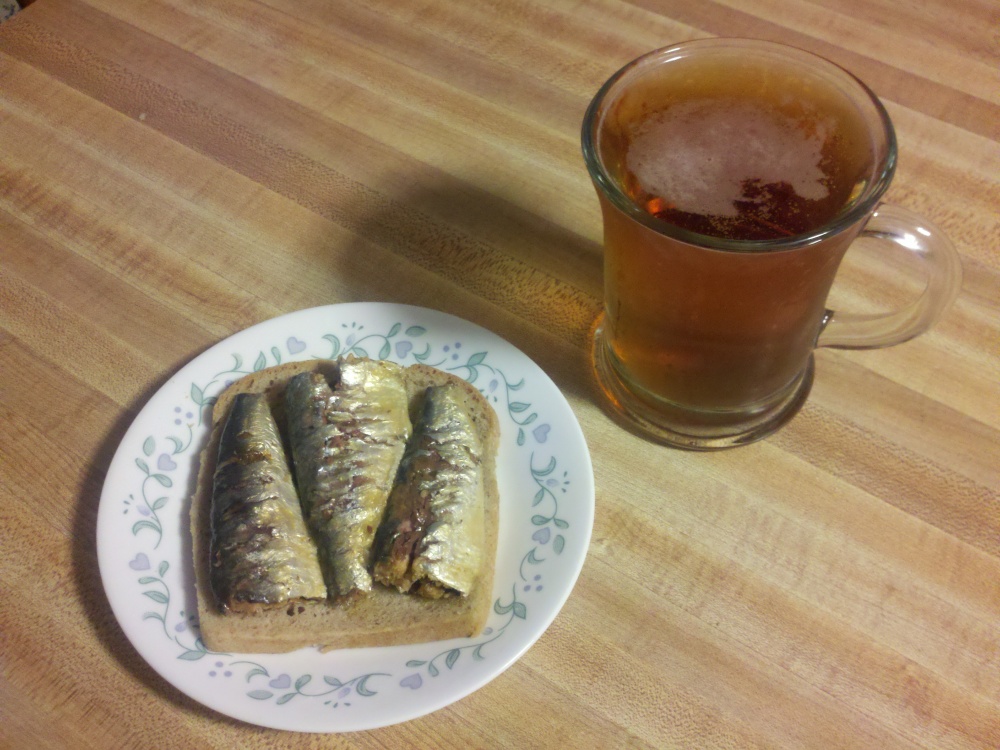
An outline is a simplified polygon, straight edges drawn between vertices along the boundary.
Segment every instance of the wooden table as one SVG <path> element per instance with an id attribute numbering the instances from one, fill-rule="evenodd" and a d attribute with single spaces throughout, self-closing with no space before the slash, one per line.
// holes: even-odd
<path id="1" fill-rule="evenodd" d="M 0 29 L 0 739 L 9 748 L 314 747 L 1000 748 L 1000 5 L 970 0 L 934 0 L 924 3 L 635 0 L 329 3 L 324 0 L 40 0 Z M 471 696 L 423 718 L 383 729 L 335 736 L 283 733 L 230 720 L 186 697 L 146 665 L 119 628 L 103 592 L 96 561 L 95 524 L 102 483 L 115 450 L 140 407 L 179 368 L 212 344 L 254 323 L 300 308 L 360 300 L 401 302 L 444 310 L 495 331 L 536 360 L 566 395 L 590 445 L 597 488 L 596 522 L 587 560 L 573 594 L 547 632 L 514 666 Z M 960 299 L 932 333 L 887 351 L 819 351 L 816 384 L 805 410 L 783 431 L 760 444 L 722 453 L 694 454 L 659 447 L 623 431 L 601 408 L 588 371 L 588 332 L 602 302 L 601 218 L 578 148 L 579 123 L 591 95 L 610 73 L 641 52 L 676 41 L 714 35 L 764 37 L 808 48 L 847 66 L 880 94 L 896 123 L 902 157 L 888 200 L 924 213 L 950 234 L 963 256 L 965 279 Z M 886 279 L 858 261 L 841 275 L 834 295 L 854 307 L 877 304 Z"/>

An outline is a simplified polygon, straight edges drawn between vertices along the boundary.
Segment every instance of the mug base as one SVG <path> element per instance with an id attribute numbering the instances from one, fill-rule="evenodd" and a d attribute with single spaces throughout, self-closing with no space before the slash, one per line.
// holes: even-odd
<path id="1" fill-rule="evenodd" d="M 807 365 L 796 379 L 776 398 L 763 405 L 744 411 L 710 411 L 689 409 L 660 399 L 643 398 L 627 385 L 617 370 L 604 335 L 603 314 L 596 321 L 593 334 L 592 363 L 597 382 L 607 404 L 616 416 L 635 432 L 646 438 L 674 447 L 700 451 L 720 450 L 753 443 L 771 435 L 786 424 L 798 413 L 811 391 L 814 372 L 814 357 L 810 355 Z"/>

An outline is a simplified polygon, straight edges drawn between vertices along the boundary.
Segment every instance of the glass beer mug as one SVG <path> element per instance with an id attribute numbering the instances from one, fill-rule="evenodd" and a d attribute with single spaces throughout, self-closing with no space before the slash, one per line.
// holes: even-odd
<path id="1" fill-rule="evenodd" d="M 903 342 L 927 330 L 954 300 L 961 283 L 961 267 L 954 248 L 940 231 L 914 213 L 879 203 L 893 176 L 897 148 L 893 127 L 881 102 L 861 81 L 831 62 L 795 48 L 754 40 L 710 39 L 682 44 L 645 54 L 613 75 L 597 93 L 585 115 L 582 136 L 583 154 L 603 211 L 605 254 L 605 307 L 594 336 L 594 367 L 608 402 L 644 434 L 669 445 L 703 450 L 737 446 L 770 435 L 795 415 L 810 392 L 815 347 L 877 348 Z M 927 288 L 912 305 L 886 315 L 862 316 L 828 310 L 825 302 L 844 253 L 858 236 L 895 244 L 917 254 L 927 272 Z"/>

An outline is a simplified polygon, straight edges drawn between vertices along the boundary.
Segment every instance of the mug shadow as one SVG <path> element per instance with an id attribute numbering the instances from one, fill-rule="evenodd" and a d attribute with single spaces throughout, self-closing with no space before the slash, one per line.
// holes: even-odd
<path id="1" fill-rule="evenodd" d="M 589 374 L 591 328 L 602 308 L 602 249 L 600 244 L 518 206 L 514 201 L 443 175 L 437 183 L 418 185 L 396 201 L 353 216 L 351 240 L 331 252 L 331 269 L 356 294 L 355 299 L 410 304 L 439 310 L 480 325 L 502 337 L 538 364 L 567 396 L 599 401 L 599 392 Z"/>

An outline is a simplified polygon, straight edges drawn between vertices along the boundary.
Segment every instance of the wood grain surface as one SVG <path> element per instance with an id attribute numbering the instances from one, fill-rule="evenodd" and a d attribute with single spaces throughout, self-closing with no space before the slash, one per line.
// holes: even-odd
<path id="1" fill-rule="evenodd" d="M 999 748 L 1000 740 L 1000 6 L 992 0 L 634 0 L 373 1 L 283 0 L 40 0 L 0 27 L 0 742 L 3 748 L 413 747 L 418 748 Z M 495 331 L 532 357 L 563 390 L 582 426 L 594 460 L 598 504 L 592 543 L 579 583 L 549 630 L 513 667 L 471 696 L 426 717 L 381 730 L 330 736 L 271 731 L 225 718 L 181 694 L 140 659 L 113 617 L 96 568 L 95 525 L 101 487 L 112 455 L 141 406 L 171 374 L 210 345 L 254 323 L 299 308 L 364 299 L 439 308 Z M 931 333 L 904 345 L 877 352 L 820 351 L 811 400 L 786 429 L 760 444 L 722 453 L 694 454 L 662 448 L 630 434 L 607 415 L 595 393 L 588 364 L 588 336 L 603 294 L 600 212 L 579 152 L 579 125 L 590 96 L 615 69 L 640 53 L 674 42 L 714 35 L 761 37 L 805 47 L 848 67 L 880 94 L 896 124 L 902 158 L 887 200 L 925 214 L 944 229 L 962 253 L 966 280 L 956 305 Z M 852 253 L 834 289 L 836 305 L 876 310 L 899 291 L 895 274 Z"/>

